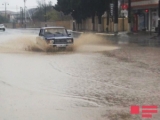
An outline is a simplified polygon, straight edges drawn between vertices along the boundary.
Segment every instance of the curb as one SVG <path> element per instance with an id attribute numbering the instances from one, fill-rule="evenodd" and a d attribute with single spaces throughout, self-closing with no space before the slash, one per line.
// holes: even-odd
<path id="1" fill-rule="evenodd" d="M 21 28 L 25 30 L 25 29 L 30 30 L 40 30 L 40 28 Z"/>
<path id="2" fill-rule="evenodd" d="M 111 36 L 115 36 L 115 34 L 111 34 L 101 33 L 94 33 L 98 35 Z"/>
<path id="3" fill-rule="evenodd" d="M 83 34 L 84 32 L 72 31 L 70 32 L 77 33 Z"/>

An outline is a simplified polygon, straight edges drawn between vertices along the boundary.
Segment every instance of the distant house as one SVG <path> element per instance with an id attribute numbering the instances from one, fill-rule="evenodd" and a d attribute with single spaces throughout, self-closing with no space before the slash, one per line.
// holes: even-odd
<path id="1" fill-rule="evenodd" d="M 0 15 L 5 17 L 5 15 L 8 20 L 9 18 L 9 22 L 10 22 L 14 23 L 12 22 L 19 23 L 23 23 L 25 18 L 24 13 L 23 11 L 23 13 L 21 12 L 5 11 L 7 12 L 3 11 L 0 11 Z M 26 9 L 26 22 L 31 22 L 32 21 L 32 17 L 35 13 L 37 9 L 38 8 L 32 8 L 30 9 Z"/>
<path id="2" fill-rule="evenodd" d="M 8 21 L 11 22 L 15 22 L 19 14 L 19 13 L 11 11 L 5 11 L 7 12 L 4 11 L 0 11 L 0 15 L 5 17 L 10 20 Z"/>

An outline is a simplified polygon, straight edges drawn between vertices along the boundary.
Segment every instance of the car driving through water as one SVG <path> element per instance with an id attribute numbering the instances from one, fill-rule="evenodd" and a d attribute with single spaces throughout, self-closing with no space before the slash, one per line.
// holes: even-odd
<path id="1" fill-rule="evenodd" d="M 72 38 L 70 33 L 69 35 L 65 27 L 42 27 L 39 32 L 39 36 L 36 38 L 36 42 L 37 44 L 41 44 L 45 43 L 41 41 L 45 41 L 46 44 L 51 47 L 56 48 L 65 48 L 69 46 L 72 47 L 74 42 L 73 36 Z"/>

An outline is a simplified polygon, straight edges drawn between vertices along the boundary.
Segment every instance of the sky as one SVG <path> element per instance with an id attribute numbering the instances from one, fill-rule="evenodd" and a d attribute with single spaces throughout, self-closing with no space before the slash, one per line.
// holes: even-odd
<path id="1" fill-rule="evenodd" d="M 9 3 L 9 5 L 7 5 L 7 10 L 13 11 L 16 12 L 20 11 L 20 7 L 24 7 L 24 0 L 0 0 L 0 11 L 5 10 L 5 6 L 1 4 L 5 3 Z M 37 7 L 37 0 L 30 0 L 26 0 L 26 5 L 29 10 L 29 8 L 33 8 Z M 57 0 L 38 0 L 39 1 L 46 1 L 47 4 L 49 1 L 50 1 L 54 4 L 53 5 L 57 3 Z"/>

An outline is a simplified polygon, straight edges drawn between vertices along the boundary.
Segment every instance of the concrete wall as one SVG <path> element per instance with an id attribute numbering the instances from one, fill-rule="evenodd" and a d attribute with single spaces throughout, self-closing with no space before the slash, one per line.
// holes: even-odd
<path id="1" fill-rule="evenodd" d="M 13 28 L 13 23 L 4 23 L 5 27 L 9 28 Z"/>
<path id="2" fill-rule="evenodd" d="M 46 23 L 48 27 L 49 26 L 63 26 L 67 28 L 68 29 L 74 30 L 73 29 L 73 21 L 71 20 L 69 21 L 62 21 L 46 22 L 48 23 L 43 22 L 27 23 L 26 26 L 28 28 L 37 28 L 44 27 Z M 87 19 L 82 21 L 82 24 L 79 25 L 79 30 L 93 31 L 92 30 L 92 19 L 90 18 Z M 95 31 L 102 32 L 106 32 L 106 28 L 107 18 L 105 17 L 102 18 L 102 23 L 101 30 L 99 29 L 98 31 L 98 26 L 100 29 L 100 26 L 98 24 L 98 17 L 95 17 Z M 21 24 L 6 23 L 8 24 L 4 24 L 8 27 L 6 28 L 21 28 L 25 26 Z M 119 18 L 118 25 L 118 31 L 123 31 L 123 19 L 121 18 Z M 113 32 L 114 30 L 114 24 L 112 20 L 110 18 L 109 27 L 109 32 Z M 124 20 L 124 31 L 127 31 L 128 29 L 128 20 L 126 17 Z M 78 32 L 78 24 L 76 24 L 76 29 Z"/>
<path id="3" fill-rule="evenodd" d="M 30 23 L 26 23 L 26 27 L 29 28 L 36 28 L 45 27 L 45 24 L 47 24 L 47 26 L 63 26 L 67 28 L 68 29 L 72 29 L 72 21 L 57 21 L 53 22 L 36 22 L 32 23 L 34 22 Z M 11 23 L 7 23 L 4 25 L 8 28 L 19 28 L 24 27 L 24 25 L 20 23 L 15 23 L 17 24 Z"/>
<path id="4" fill-rule="evenodd" d="M 123 28 L 125 32 L 126 31 L 128 30 L 128 19 L 126 18 L 124 18 L 124 29 L 123 26 L 123 19 L 121 18 L 119 18 L 118 23 L 118 31 L 123 31 Z M 82 21 L 82 29 L 80 30 L 92 31 L 92 20 L 93 19 L 89 18 L 84 21 Z M 98 32 L 102 31 L 100 32 L 106 32 L 106 28 L 107 24 L 106 26 L 107 22 L 107 18 L 105 17 L 103 18 L 102 19 L 102 27 L 100 31 Z M 110 19 L 109 24 L 109 32 L 113 32 L 114 30 L 114 24 L 112 20 L 113 19 Z M 95 31 L 98 31 L 98 19 L 99 18 L 95 17 Z M 76 27 L 77 29 L 79 28 L 77 27 Z"/>
<path id="5" fill-rule="evenodd" d="M 128 29 L 128 18 L 124 18 L 124 25 L 123 22 L 123 18 L 119 18 L 118 21 L 118 31 L 127 31 Z M 113 19 L 110 19 L 109 24 L 109 32 L 113 32 L 114 30 L 114 24 L 112 20 Z M 107 22 L 107 18 L 103 18 L 103 29 L 106 33 Z M 123 27 L 124 27 L 124 28 L 123 29 Z"/>

